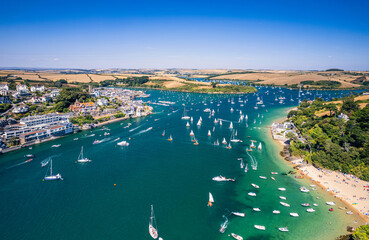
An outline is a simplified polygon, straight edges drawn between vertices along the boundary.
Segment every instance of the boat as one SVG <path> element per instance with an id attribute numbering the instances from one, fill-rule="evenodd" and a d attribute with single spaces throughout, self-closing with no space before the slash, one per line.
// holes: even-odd
<path id="1" fill-rule="evenodd" d="M 258 185 L 251 183 L 251 184 L 253 187 L 258 189 L 260 187 Z"/>
<path id="2" fill-rule="evenodd" d="M 271 172 L 272 175 L 277 175 L 279 173 L 277 172 Z"/>
<path id="3" fill-rule="evenodd" d="M 243 159 L 241 159 L 240 166 L 241 169 L 244 168 L 244 163 Z"/>
<path id="4" fill-rule="evenodd" d="M 336 205 L 335 202 L 326 202 L 327 205 L 332 205 L 332 206 Z"/>
<path id="5" fill-rule="evenodd" d="M 78 140 L 80 138 L 75 138 L 72 140 Z"/>
<path id="6" fill-rule="evenodd" d="M 207 108 L 203 111 L 206 112 L 211 112 L 211 109 L 209 108 Z"/>
<path id="7" fill-rule="evenodd" d="M 305 211 L 312 213 L 310 212 L 314 212 L 316 211 L 312 208 L 309 208 Z"/>
<path id="8" fill-rule="evenodd" d="M 351 215 L 354 213 L 352 211 L 348 211 L 347 213 L 346 211 L 346 214 Z"/>
<path id="9" fill-rule="evenodd" d="M 226 145 L 227 143 L 226 139 L 224 137 L 222 143 L 222 144 Z"/>
<path id="10" fill-rule="evenodd" d="M 284 232 L 288 232 L 289 231 L 287 227 L 281 227 L 283 228 L 279 228 L 278 227 L 279 231 Z"/>
<path id="11" fill-rule="evenodd" d="M 305 193 L 311 191 L 309 190 L 305 187 L 300 187 L 300 191 Z"/>
<path id="12" fill-rule="evenodd" d="M 252 140 L 250 147 L 251 148 L 255 148 L 254 142 Z"/>
<path id="13" fill-rule="evenodd" d="M 50 175 L 44 177 L 44 180 L 48 181 L 53 180 L 63 180 L 62 176 L 59 173 L 55 175 L 53 175 L 52 170 L 52 160 L 50 160 Z"/>
<path id="14" fill-rule="evenodd" d="M 290 216 L 295 217 L 299 217 L 299 214 L 297 213 L 290 213 Z"/>
<path id="15" fill-rule="evenodd" d="M 229 128 L 232 129 L 233 129 L 233 123 L 231 121 Z"/>
<path id="16" fill-rule="evenodd" d="M 190 125 L 188 121 L 186 124 L 186 127 L 190 127 Z"/>
<path id="17" fill-rule="evenodd" d="M 200 118 L 198 122 L 197 121 L 197 126 L 201 126 L 202 122 Z"/>
<path id="18" fill-rule="evenodd" d="M 55 147 L 60 147 L 62 145 L 60 144 L 56 144 L 58 145 L 53 145 L 50 147 L 57 148 Z"/>
<path id="19" fill-rule="evenodd" d="M 318 206 L 318 204 L 314 203 L 313 204 L 314 206 Z"/>
<path id="20" fill-rule="evenodd" d="M 172 135 L 171 134 L 167 140 L 169 141 L 173 141 Z"/>
<path id="21" fill-rule="evenodd" d="M 244 169 L 244 172 L 247 173 L 248 171 L 248 165 L 247 163 Z"/>
<path id="22" fill-rule="evenodd" d="M 44 167 L 49 163 L 50 159 L 45 159 L 47 160 L 43 160 L 41 163 L 41 167 Z"/>
<path id="23" fill-rule="evenodd" d="M 162 136 L 165 136 L 165 129 L 162 134 Z"/>
<path id="24" fill-rule="evenodd" d="M 333 208 L 329 208 L 329 212 L 330 210 L 331 212 L 335 210 Z"/>
<path id="25" fill-rule="evenodd" d="M 199 145 L 198 141 L 195 139 L 194 141 L 194 145 Z"/>
<path id="26" fill-rule="evenodd" d="M 259 143 L 258 148 L 258 150 L 262 150 L 262 146 L 261 143 Z"/>
<path id="27" fill-rule="evenodd" d="M 107 132 L 104 132 L 105 137 L 106 136 L 111 134 Z"/>
<path id="28" fill-rule="evenodd" d="M 290 205 L 289 204 L 284 202 L 280 202 L 280 204 L 286 207 L 290 207 Z"/>
<path id="29" fill-rule="evenodd" d="M 214 199 L 211 193 L 209 191 L 209 197 L 208 206 L 211 207 L 213 205 L 214 201 Z"/>
<path id="30" fill-rule="evenodd" d="M 273 214 L 280 214 L 280 211 L 278 210 L 273 210 Z"/>
<path id="31" fill-rule="evenodd" d="M 237 130 L 235 133 L 233 130 L 230 141 L 233 142 L 241 142 L 241 140 L 236 138 L 237 134 Z"/>
<path id="32" fill-rule="evenodd" d="M 249 192 L 248 195 L 251 196 L 255 197 L 256 195 L 257 194 L 253 192 Z"/>
<path id="33" fill-rule="evenodd" d="M 94 144 L 98 144 L 102 142 L 102 140 L 96 140 L 92 143 Z"/>
<path id="34" fill-rule="evenodd" d="M 154 239 L 157 239 L 158 237 L 158 232 L 156 224 L 156 221 L 153 208 L 153 205 L 151 205 L 151 212 L 149 224 L 149 232 L 150 236 Z"/>
<path id="35" fill-rule="evenodd" d="M 259 178 L 264 179 L 268 179 L 264 176 L 259 176 Z"/>
<path id="36" fill-rule="evenodd" d="M 216 146 L 219 146 L 220 145 L 218 139 L 217 139 L 215 143 L 214 141 L 214 145 Z"/>
<path id="37" fill-rule="evenodd" d="M 186 120 L 190 119 L 190 118 L 187 114 L 185 107 L 184 108 L 183 114 L 181 118 L 181 119 Z M 191 120 L 192 122 L 192 118 L 191 116 Z"/>
<path id="38" fill-rule="evenodd" d="M 230 149 L 232 148 L 232 147 L 230 143 L 229 143 L 227 147 L 225 148 Z"/>
<path id="39" fill-rule="evenodd" d="M 265 230 L 266 229 L 265 226 L 259 225 L 254 225 L 255 228 L 261 230 Z"/>
<path id="40" fill-rule="evenodd" d="M 208 136 L 211 136 L 211 132 L 212 131 L 208 130 Z"/>
<path id="41" fill-rule="evenodd" d="M 190 118 L 191 124 L 193 121 L 193 117 Z"/>
<path id="42" fill-rule="evenodd" d="M 253 211 L 260 212 L 261 211 L 260 208 L 253 208 Z"/>
<path id="43" fill-rule="evenodd" d="M 308 203 L 302 203 L 301 206 L 308 207 L 311 205 Z"/>
<path id="44" fill-rule="evenodd" d="M 190 132 L 190 136 L 194 136 L 194 133 L 192 129 Z"/>
<path id="45" fill-rule="evenodd" d="M 245 217 L 245 213 L 236 212 L 232 212 L 233 215 L 241 217 Z"/>
<path id="46" fill-rule="evenodd" d="M 129 146 L 129 143 L 126 141 L 120 141 L 122 142 L 118 142 L 117 145 L 122 146 Z"/>
<path id="47" fill-rule="evenodd" d="M 286 197 L 282 196 L 279 196 L 280 199 L 286 200 Z"/>
<path id="48" fill-rule="evenodd" d="M 221 224 L 221 227 L 219 231 L 222 233 L 224 233 L 226 229 L 228 226 L 228 219 L 224 216 L 222 216 L 226 219 L 225 222 Z"/>
<path id="49" fill-rule="evenodd" d="M 275 181 L 275 178 L 273 177 L 270 178 Z"/>
<path id="50" fill-rule="evenodd" d="M 231 234 L 231 235 L 234 239 L 239 240 L 243 240 L 243 237 L 239 236 L 239 235 L 232 233 Z"/>
<path id="51" fill-rule="evenodd" d="M 220 119 L 219 124 L 221 127 L 222 125 L 222 121 Z"/>
<path id="52" fill-rule="evenodd" d="M 213 177 L 212 180 L 215 181 L 219 181 L 217 182 L 224 181 L 235 181 L 235 179 L 227 178 L 220 175 L 220 176 Z"/>
<path id="53" fill-rule="evenodd" d="M 278 188 L 279 191 L 286 191 L 286 188 Z"/>
<path id="54" fill-rule="evenodd" d="M 35 156 L 32 154 L 31 154 L 24 155 L 28 158 L 33 158 Z"/>
<path id="55" fill-rule="evenodd" d="M 81 163 L 90 162 L 92 161 L 87 158 L 83 156 L 83 145 L 81 148 L 81 151 L 78 157 L 78 158 L 77 162 Z"/>

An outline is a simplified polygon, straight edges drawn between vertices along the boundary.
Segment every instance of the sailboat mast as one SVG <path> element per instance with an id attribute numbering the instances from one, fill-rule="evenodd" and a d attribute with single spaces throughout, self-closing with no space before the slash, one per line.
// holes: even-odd
<path id="1" fill-rule="evenodd" d="M 50 168 L 50 176 L 52 176 L 52 161 L 51 159 Z"/>

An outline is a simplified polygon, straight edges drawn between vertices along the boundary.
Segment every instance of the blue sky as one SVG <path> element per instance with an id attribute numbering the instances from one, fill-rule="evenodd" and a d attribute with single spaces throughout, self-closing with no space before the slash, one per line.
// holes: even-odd
<path id="1" fill-rule="evenodd" d="M 67 0 L 37 1 L 11 1 L 3 2 L 0 17 L 0 67 L 86 68 L 231 68 L 254 69 L 325 69 L 335 67 L 351 70 L 369 70 L 369 13 L 369 1 L 289 1 L 285 0 L 271 1 L 140 1 L 71 1 Z"/>

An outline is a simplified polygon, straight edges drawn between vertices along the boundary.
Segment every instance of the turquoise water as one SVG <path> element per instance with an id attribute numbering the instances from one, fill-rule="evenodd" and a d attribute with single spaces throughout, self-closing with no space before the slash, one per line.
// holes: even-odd
<path id="1" fill-rule="evenodd" d="M 280 159 L 278 146 L 270 139 L 268 126 L 274 120 L 285 116 L 287 108 L 297 104 L 297 91 L 263 88 L 257 94 L 264 99 L 265 107 L 254 108 L 257 95 L 240 95 L 242 100 L 249 100 L 242 108 L 238 101 L 239 95 L 212 95 L 149 91 L 151 101 L 176 101 L 175 105 L 169 107 L 154 105 L 154 114 L 144 118 L 134 119 L 107 126 L 111 131 L 104 131 L 100 128 L 82 132 L 53 141 L 33 146 L 32 150 L 24 149 L 0 156 L 0 239 L 150 239 L 148 228 L 150 205 L 154 204 L 159 233 L 164 239 L 212 239 L 229 238 L 228 234 L 234 232 L 248 239 L 316 239 L 322 236 L 334 236 L 353 220 L 344 216 L 338 211 L 329 213 L 324 203 L 329 197 L 322 192 L 300 193 L 299 187 L 307 183 L 302 180 L 296 180 L 292 176 L 276 175 L 276 182 L 270 179 L 270 171 L 285 172 L 291 169 Z M 230 138 L 229 121 L 232 121 L 242 143 L 232 143 L 232 149 L 212 145 L 216 139 Z M 51 157 L 53 161 L 53 171 L 63 176 L 64 181 L 48 182 L 42 181 L 47 169 L 41 167 L 40 162 Z M 257 170 L 251 170 L 251 161 L 245 150 L 250 144 L 250 139 L 263 143 L 263 151 L 255 150 L 251 153 L 257 162 Z M 213 130 L 215 118 L 202 111 L 207 107 L 215 110 L 215 117 L 223 119 L 223 126 L 216 125 L 211 137 L 207 137 L 208 130 Z M 317 212 L 309 214 L 299 205 L 304 202 L 318 202 Z M 195 118 L 190 128 L 185 128 L 186 121 L 181 119 L 183 107 L 185 103 L 189 115 Z M 85 164 L 75 164 L 82 145 L 85 150 L 85 155 L 93 161 Z M 236 182 L 213 182 L 212 178 L 218 175 L 236 178 Z M 224 234 L 219 233 L 220 224 L 224 221 L 223 215 L 229 218 L 230 225 Z M 240 167 L 240 163 L 237 159 L 242 157 L 249 165 L 250 170 L 246 173 Z M 279 195 L 285 196 L 292 207 L 287 208 L 280 205 Z M 121 141 L 131 138 L 129 147 L 116 146 L 118 136 Z M 230 215 L 230 211 L 246 212 L 246 218 L 237 218 Z M 209 191 L 213 194 L 215 201 L 213 208 L 207 207 Z M 34 161 L 16 166 L 26 160 L 24 154 L 35 154 Z M 194 146 L 189 135 L 192 128 L 200 145 Z M 277 104 L 276 96 L 286 95 L 286 104 Z M 239 122 L 239 110 L 248 115 L 248 121 Z M 308 96 L 323 94 L 328 97 L 338 96 L 336 92 L 320 92 Z M 276 228 L 288 226 L 291 232 L 281 234 Z M 266 231 L 255 230 L 253 224 L 266 225 Z M 300 218 L 291 218 L 288 212 L 299 212 Z M 250 182 L 260 185 L 260 190 L 251 189 Z M 198 128 L 196 124 L 200 116 L 204 119 L 202 126 Z M 250 191 L 257 192 L 257 197 L 252 198 L 246 194 Z M 271 213 L 274 208 L 282 211 L 278 216 Z M 251 212 L 252 207 L 259 207 L 262 212 Z M 277 187 L 284 187 L 288 190 L 282 194 Z M 104 140 L 99 144 L 91 144 L 95 139 Z M 170 133 L 174 141 L 166 141 Z M 60 148 L 50 148 L 55 144 L 61 144 Z M 267 180 L 260 179 L 259 175 L 268 176 Z M 235 105 L 227 101 L 234 97 Z M 291 95 L 295 98 L 294 102 L 289 101 Z M 161 136 L 164 129 L 167 136 Z M 318 194 L 323 199 L 315 199 Z M 104 132 L 111 132 L 107 137 Z M 230 107 L 235 109 L 231 114 Z"/>

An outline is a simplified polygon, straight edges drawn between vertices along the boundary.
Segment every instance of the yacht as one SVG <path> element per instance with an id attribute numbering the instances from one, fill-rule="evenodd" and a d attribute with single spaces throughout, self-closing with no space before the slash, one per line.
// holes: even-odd
<path id="1" fill-rule="evenodd" d="M 82 163 L 91 162 L 91 160 L 85 157 L 84 158 L 83 151 L 83 145 L 81 148 L 81 151 L 78 157 L 77 162 Z"/>
<path id="2" fill-rule="evenodd" d="M 52 168 L 52 160 L 50 160 L 50 175 L 44 177 L 44 180 L 48 181 L 53 180 L 63 180 L 62 176 L 59 173 L 55 175 L 53 175 Z"/>
<path id="3" fill-rule="evenodd" d="M 297 213 L 290 213 L 290 216 L 295 217 L 299 217 L 299 214 Z"/>
<path id="4" fill-rule="evenodd" d="M 241 217 L 245 217 L 245 213 L 236 212 L 232 212 L 233 215 Z"/>
<path id="5" fill-rule="evenodd" d="M 266 229 L 265 226 L 258 225 L 254 225 L 255 228 L 261 230 L 265 230 Z"/>
<path id="6" fill-rule="evenodd" d="M 279 228 L 278 227 L 279 231 L 284 232 L 288 232 L 288 228 L 286 227 L 282 227 L 284 228 Z"/>
<path id="7" fill-rule="evenodd" d="M 286 207 L 290 207 L 290 205 L 289 204 L 284 202 L 280 202 L 280 204 Z"/>
<path id="8" fill-rule="evenodd" d="M 251 196 L 255 197 L 256 195 L 257 194 L 253 192 L 249 192 L 248 195 Z"/>
<path id="9" fill-rule="evenodd" d="M 311 213 L 316 211 L 312 208 L 308 208 L 306 211 Z"/>
<path id="10" fill-rule="evenodd" d="M 273 210 L 273 214 L 280 214 L 280 211 L 278 210 Z"/>
<path id="11" fill-rule="evenodd" d="M 126 141 L 120 141 L 122 142 L 118 142 L 117 145 L 122 146 L 129 146 L 129 143 Z"/>
<path id="12" fill-rule="evenodd" d="M 231 235 L 234 239 L 239 240 L 243 240 L 243 237 L 239 236 L 239 235 L 232 233 L 231 234 Z"/>

